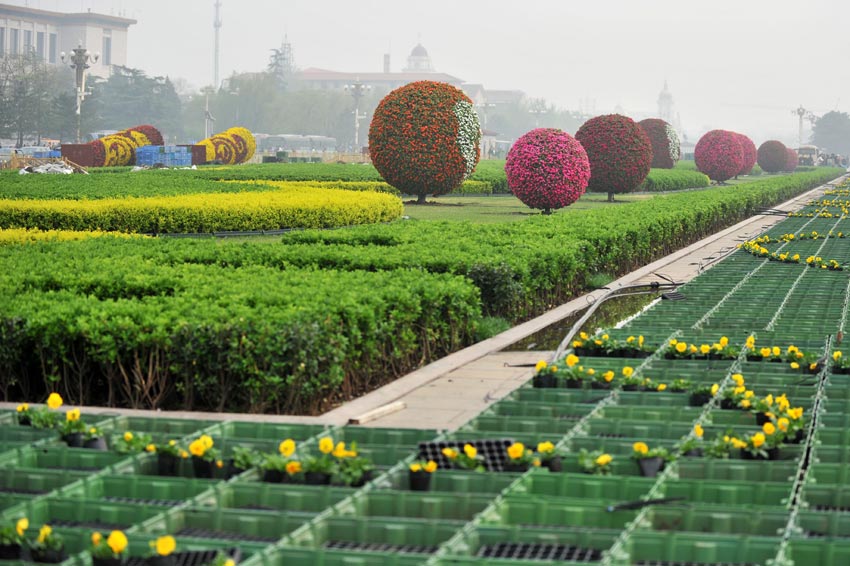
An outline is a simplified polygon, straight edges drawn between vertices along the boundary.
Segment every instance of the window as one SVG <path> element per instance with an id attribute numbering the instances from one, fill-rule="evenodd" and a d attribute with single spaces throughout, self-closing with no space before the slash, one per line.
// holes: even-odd
<path id="1" fill-rule="evenodd" d="M 4 56 L 6 52 L 5 44 L 6 44 L 6 27 L 0 27 L 0 57 Z"/>
<path id="2" fill-rule="evenodd" d="M 103 44 L 101 58 L 102 56 L 102 64 L 106 66 L 111 65 L 111 37 L 103 36 Z"/>
<path id="3" fill-rule="evenodd" d="M 51 33 L 49 35 L 48 58 L 49 63 L 53 64 L 57 63 L 57 34 Z"/>
<path id="4" fill-rule="evenodd" d="M 40 60 L 44 60 L 45 56 L 45 32 L 37 32 L 36 37 L 36 52 Z"/>
<path id="5" fill-rule="evenodd" d="M 24 46 L 23 53 L 27 54 L 33 49 L 32 32 L 31 30 L 24 30 L 23 38 L 24 40 Z"/>
<path id="6" fill-rule="evenodd" d="M 9 50 L 10 54 L 15 55 L 19 54 L 19 48 L 20 50 L 19 41 L 19 37 L 20 29 L 10 29 L 10 45 Z"/>

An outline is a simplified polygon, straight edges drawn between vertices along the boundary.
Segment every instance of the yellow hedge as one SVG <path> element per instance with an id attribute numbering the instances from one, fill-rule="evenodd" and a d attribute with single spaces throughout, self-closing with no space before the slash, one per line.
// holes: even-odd
<path id="1" fill-rule="evenodd" d="M 75 241 L 101 237 L 142 238 L 146 236 L 119 233 L 115 232 L 91 231 L 46 230 L 21 228 L 12 228 L 8 229 L 0 229 L 0 245 L 27 243 L 42 241 Z"/>
<path id="2" fill-rule="evenodd" d="M 291 228 L 322 228 L 389 221 L 399 218 L 404 210 L 399 197 L 375 192 L 357 192 L 334 189 L 319 189 L 308 186 L 294 186 L 290 184 L 277 190 L 257 192 L 198 194 L 181 196 L 138 198 L 116 198 L 96 200 L 0 200 L 0 228 L 36 228 L 44 230 L 95 230 L 152 233 L 183 233 L 268 230 Z"/>

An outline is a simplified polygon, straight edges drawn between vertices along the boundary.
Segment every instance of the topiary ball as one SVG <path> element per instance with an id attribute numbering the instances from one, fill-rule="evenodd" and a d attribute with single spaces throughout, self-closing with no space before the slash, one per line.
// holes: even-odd
<path id="1" fill-rule="evenodd" d="M 587 190 L 593 192 L 607 192 L 611 201 L 614 194 L 634 191 L 643 181 L 649 173 L 653 156 L 651 142 L 642 128 L 630 118 L 616 114 L 598 116 L 587 121 L 579 129 L 575 136 L 587 153 L 591 169 L 591 177 Z"/>
<path id="2" fill-rule="evenodd" d="M 788 172 L 794 172 L 797 167 L 799 163 L 799 159 L 798 154 L 794 149 L 790 148 L 786 148 L 786 162 L 783 171 Z"/>
<path id="3" fill-rule="evenodd" d="M 647 135 L 651 143 L 653 153 L 653 157 L 651 165 L 652 168 L 661 168 L 670 169 L 674 167 L 681 157 L 681 148 L 679 136 L 675 130 L 670 124 L 663 120 L 655 118 L 651 118 L 637 122 Z"/>
<path id="4" fill-rule="evenodd" d="M 478 162 L 481 132 L 478 117 L 469 98 L 460 90 L 448 84 L 434 81 L 418 81 L 406 85 L 391 92 L 381 100 L 373 115 L 369 131 L 369 151 L 372 162 L 386 182 L 407 194 L 418 195 L 421 203 L 428 194 L 438 195 L 450 192 L 472 174 Z"/>
<path id="5" fill-rule="evenodd" d="M 741 134 L 736 134 L 739 142 L 743 150 L 743 160 L 741 169 L 737 175 L 749 175 L 752 171 L 757 159 L 757 150 L 752 140 L 748 136 Z"/>
<path id="6" fill-rule="evenodd" d="M 508 153 L 505 168 L 508 185 L 511 191 L 518 199 L 531 208 L 542 209 L 546 215 L 553 209 L 560 209 L 573 203 L 584 193 L 590 178 L 590 164 L 585 150 L 577 140 L 559 129 L 537 128 L 523 135 L 514 143 Z"/>
<path id="7" fill-rule="evenodd" d="M 771 173 L 776 173 L 782 171 L 786 165 L 787 157 L 787 148 L 783 143 L 776 140 L 769 140 L 759 146 L 757 154 L 757 161 L 760 167 L 765 171 Z"/>
<path id="8" fill-rule="evenodd" d="M 698 170 L 707 175 L 710 179 L 721 182 L 729 179 L 740 173 L 743 163 L 743 157 L 744 151 L 738 139 L 738 134 L 724 130 L 712 130 L 703 135 L 695 146 L 694 157 Z"/>

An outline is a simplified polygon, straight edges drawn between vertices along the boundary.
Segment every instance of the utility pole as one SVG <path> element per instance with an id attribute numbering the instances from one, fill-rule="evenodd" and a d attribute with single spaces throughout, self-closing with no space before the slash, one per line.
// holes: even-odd
<path id="1" fill-rule="evenodd" d="M 363 85 L 358 78 L 354 84 L 345 84 L 344 90 L 352 95 L 355 101 L 354 120 L 355 135 L 354 140 L 355 151 L 360 151 L 359 138 L 360 120 L 368 115 L 359 113 L 359 103 L 364 94 L 372 89 L 371 85 Z"/>
<path id="2" fill-rule="evenodd" d="M 220 43 L 220 29 L 222 25 L 221 12 L 221 0 L 216 0 L 215 5 L 215 11 L 214 26 L 215 34 L 214 57 L 214 76 L 213 87 L 217 90 L 219 87 L 219 78 L 220 80 L 219 69 Z"/>
<path id="3" fill-rule="evenodd" d="M 72 50 L 72 54 L 61 53 L 60 57 L 62 62 L 69 64 L 70 68 L 75 69 L 76 88 L 76 143 L 81 143 L 81 109 L 82 103 L 87 94 L 85 81 L 86 77 L 86 70 L 90 68 L 90 63 L 96 63 L 100 56 L 98 53 L 90 54 L 87 49 L 83 47 L 80 41 L 78 47 Z"/>
<path id="4" fill-rule="evenodd" d="M 809 119 L 813 124 L 816 119 L 815 115 L 810 111 L 806 109 L 801 105 L 796 110 L 792 110 L 791 113 L 798 116 L 799 123 L 798 126 L 798 148 L 803 145 L 803 123 L 804 119 Z"/>

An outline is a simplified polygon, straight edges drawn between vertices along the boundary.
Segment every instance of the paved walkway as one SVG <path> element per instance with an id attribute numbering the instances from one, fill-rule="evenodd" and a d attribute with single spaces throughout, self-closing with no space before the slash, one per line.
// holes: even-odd
<path id="1" fill-rule="evenodd" d="M 384 427 L 453 430 L 520 386 L 533 375 L 533 368 L 516 366 L 533 363 L 551 356 L 552 352 L 502 352 L 509 346 L 569 316 L 581 311 L 607 291 L 598 290 L 577 298 L 496 336 L 445 357 L 419 369 L 379 389 L 317 417 L 215 413 L 142 411 L 98 408 L 83 408 L 86 413 L 138 415 L 148 416 L 152 413 L 175 418 L 277 422 L 338 425 L 354 422 L 371 427 Z M 738 243 L 754 237 L 784 219 L 785 215 L 757 215 L 626 275 L 607 285 L 612 289 L 636 283 L 664 282 L 660 275 L 680 283 L 689 281 L 735 248 Z M 777 206 L 775 210 L 788 211 L 797 209 L 824 192 L 823 185 Z M 0 407 L 14 408 L 15 403 L 0 403 Z"/>

